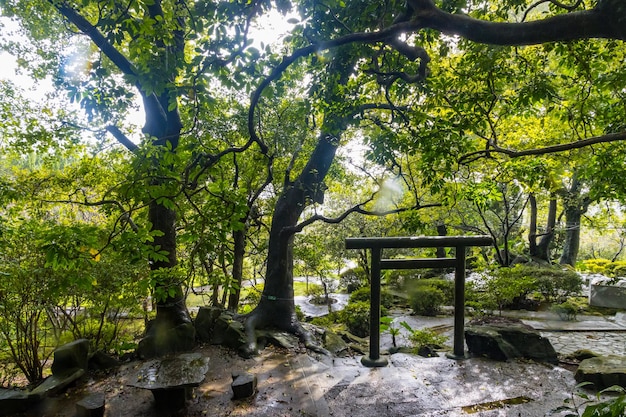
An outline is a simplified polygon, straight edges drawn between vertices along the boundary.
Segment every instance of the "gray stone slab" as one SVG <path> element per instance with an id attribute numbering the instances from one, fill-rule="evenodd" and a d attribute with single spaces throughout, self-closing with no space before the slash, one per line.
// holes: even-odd
<path id="1" fill-rule="evenodd" d="M 26 410 L 29 404 L 29 399 L 27 393 L 23 391 L 19 390 L 13 390 L 0 388 L 0 416 L 5 416 L 14 415 L 15 413 L 22 412 Z"/>
<path id="2" fill-rule="evenodd" d="M 29 393 L 29 397 L 34 400 L 40 400 L 47 396 L 55 395 L 61 392 L 71 384 L 84 375 L 85 370 L 81 368 L 67 371 L 65 374 L 56 375 L 52 375 L 47 378 L 39 385 Z"/>
<path id="3" fill-rule="evenodd" d="M 620 286 L 604 285 L 590 285 L 589 304 L 592 306 L 614 308 L 624 308 L 626 305 L 626 288 Z"/>
<path id="4" fill-rule="evenodd" d="M 150 390 L 154 397 L 157 407 L 177 410 L 183 408 L 190 397 L 192 388 L 197 386 L 205 379 L 208 368 L 208 359 L 198 353 L 186 353 L 148 361 L 142 365 L 128 385 Z"/>
<path id="5" fill-rule="evenodd" d="M 606 320 L 597 320 L 592 321 L 588 320 L 576 320 L 572 321 L 554 320 L 533 320 L 523 319 L 522 322 L 540 331 L 565 331 L 569 332 L 584 331 L 626 331 L 626 326 L 620 323 L 611 322 Z"/>
<path id="6" fill-rule="evenodd" d="M 149 390 L 182 387 L 191 387 L 199 385 L 204 379 L 208 370 L 208 358 L 204 357 L 198 353 L 187 353 L 160 359 L 156 359 L 144 362 L 138 370 L 135 378 L 129 382 L 130 386 Z"/>

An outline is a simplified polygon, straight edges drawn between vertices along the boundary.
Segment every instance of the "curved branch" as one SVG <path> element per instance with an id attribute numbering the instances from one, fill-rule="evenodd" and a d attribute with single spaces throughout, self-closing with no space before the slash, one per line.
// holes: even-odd
<path id="1" fill-rule="evenodd" d="M 589 146 L 602 143 L 611 143 L 626 140 L 626 131 L 579 140 L 579 141 L 533 149 L 524 150 L 518 151 L 510 149 L 498 147 L 491 143 L 491 147 L 487 149 L 466 154 L 459 159 L 459 163 L 467 163 L 473 161 L 482 157 L 486 157 L 493 153 L 500 153 L 513 158 L 528 156 L 533 156 L 557 153 L 576 149 L 580 149 Z"/>
<path id="2" fill-rule="evenodd" d="M 148 95 L 144 92 L 139 80 L 139 75 L 136 69 L 130 61 L 106 39 L 102 33 L 84 17 L 74 9 L 63 2 L 49 0 L 68 21 L 76 26 L 84 35 L 88 36 L 91 40 L 113 63 L 123 74 L 133 80 L 135 86 L 141 95 L 147 112 L 152 112 L 159 115 L 159 119 L 158 123 L 163 126 L 166 122 L 166 114 L 158 99 L 154 93 Z"/>
<path id="3" fill-rule="evenodd" d="M 302 58 L 320 51 L 331 49 L 336 47 L 353 43 L 374 43 L 389 39 L 394 36 L 413 29 L 414 25 L 409 22 L 402 22 L 393 25 L 383 30 L 375 32 L 359 33 L 354 33 L 332 40 L 315 43 L 297 50 L 288 56 L 284 56 L 280 64 L 274 68 L 270 74 L 266 77 L 252 94 L 248 114 L 248 129 L 251 140 L 258 143 L 262 150 L 267 150 L 267 146 L 262 141 L 257 134 L 254 121 L 256 109 L 264 90 L 274 81 L 280 78 L 290 65 Z"/>
<path id="4" fill-rule="evenodd" d="M 576 2 L 571 5 L 567 5 L 560 2 L 556 0 L 539 0 L 528 8 L 526 10 L 521 20 L 525 21 L 529 13 L 535 8 L 542 4 L 547 3 L 551 3 L 560 8 L 570 11 L 574 11 L 582 2 L 582 0 L 576 0 Z"/>
<path id="5" fill-rule="evenodd" d="M 294 234 L 300 232 L 307 226 L 318 221 L 330 224 L 336 224 L 340 223 L 350 215 L 354 213 L 370 216 L 375 216 L 380 217 L 392 214 L 397 214 L 413 210 L 435 207 L 439 207 L 443 204 L 437 203 L 422 205 L 418 204 L 411 207 L 405 207 L 391 210 L 377 211 L 367 210 L 363 207 L 368 203 L 374 200 L 374 196 L 369 198 L 369 199 L 350 208 L 337 217 L 331 218 L 318 214 L 312 216 L 300 223 L 292 227 L 287 227 L 282 229 L 281 233 L 288 234 Z"/>

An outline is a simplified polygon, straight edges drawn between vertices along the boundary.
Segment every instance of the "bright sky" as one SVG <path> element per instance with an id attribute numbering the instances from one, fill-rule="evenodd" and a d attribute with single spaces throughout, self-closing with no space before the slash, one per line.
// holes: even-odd
<path id="1" fill-rule="evenodd" d="M 36 84 L 27 74 L 18 74 L 18 67 L 16 58 L 8 53 L 0 50 L 0 79 L 10 80 L 24 89 L 28 91 L 28 98 L 42 99 L 46 93 L 52 91 L 53 87 L 51 82 L 41 82 Z M 255 40 L 253 45 L 260 49 L 260 43 L 270 44 L 278 41 L 289 32 L 294 25 L 287 22 L 291 16 L 283 16 L 276 11 L 272 10 L 269 14 L 256 25 L 252 27 L 250 37 Z M 17 23 L 7 18 L 0 16 L 0 37 L 15 37 L 18 27 Z M 143 115 L 138 114 L 131 117 L 137 125 L 141 126 L 143 123 Z"/>

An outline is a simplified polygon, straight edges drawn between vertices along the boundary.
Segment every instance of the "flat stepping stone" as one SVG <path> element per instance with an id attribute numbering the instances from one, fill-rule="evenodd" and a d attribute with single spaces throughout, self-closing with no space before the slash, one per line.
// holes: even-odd
<path id="1" fill-rule="evenodd" d="M 105 397 L 103 393 L 94 393 L 84 398 L 76 404 L 76 417 L 103 417 L 105 409 Z"/>
<path id="2" fill-rule="evenodd" d="M 151 390 L 157 406 L 173 409 L 182 409 L 191 395 L 191 389 L 199 385 L 205 378 L 208 368 L 208 358 L 204 357 L 198 353 L 188 353 L 159 359 L 151 360 L 143 363 L 135 376 L 128 385 L 138 388 Z"/>
<path id="3" fill-rule="evenodd" d="M 583 360 L 580 364 L 575 374 L 575 378 L 577 382 L 590 382 L 594 384 L 594 389 L 601 390 L 616 385 L 626 388 L 626 357 L 613 355 L 599 356 Z"/>
<path id="4" fill-rule="evenodd" d="M 233 373 L 232 376 L 233 381 L 231 385 L 233 392 L 233 400 L 243 399 L 246 398 L 251 397 L 255 394 L 257 386 L 257 376 L 251 373 L 245 372 L 240 372 L 238 373 Z"/>

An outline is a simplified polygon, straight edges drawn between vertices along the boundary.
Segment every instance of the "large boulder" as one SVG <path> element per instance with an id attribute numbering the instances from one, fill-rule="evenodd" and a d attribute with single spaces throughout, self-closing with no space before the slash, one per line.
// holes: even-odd
<path id="1" fill-rule="evenodd" d="M 194 323 L 197 338 L 202 342 L 211 343 L 213 336 L 213 331 L 216 321 L 224 311 L 222 308 L 216 307 L 200 307 L 196 316 Z"/>
<path id="2" fill-rule="evenodd" d="M 89 350 L 89 341 L 85 339 L 80 339 L 61 346 L 54 351 L 53 356 L 53 362 L 51 368 L 52 375 L 48 377 L 39 385 L 29 392 L 29 398 L 35 402 L 40 401 L 46 397 L 56 395 L 63 391 L 84 375 L 88 368 Z"/>
<path id="3" fill-rule="evenodd" d="M 478 356 L 484 356 L 498 360 L 504 360 L 516 358 L 525 358 L 534 360 L 539 362 L 558 363 L 558 358 L 556 352 L 548 339 L 543 337 L 535 329 L 519 324 L 497 324 L 491 325 L 468 326 L 465 331 L 465 338 L 470 354 Z"/>
<path id="4" fill-rule="evenodd" d="M 607 356 L 599 356 L 586 359 L 581 362 L 575 374 L 575 378 L 577 382 L 591 382 L 597 390 L 601 390 L 611 386 L 616 385 L 626 388 L 626 357 L 622 356 L 609 355 Z"/>
<path id="5" fill-rule="evenodd" d="M 149 325 L 145 336 L 139 343 L 136 352 L 139 357 L 143 359 L 148 359 L 181 352 L 191 351 L 195 346 L 196 331 L 194 326 L 191 322 L 183 323 L 173 326 L 168 321 L 163 321 L 153 320 Z"/>

